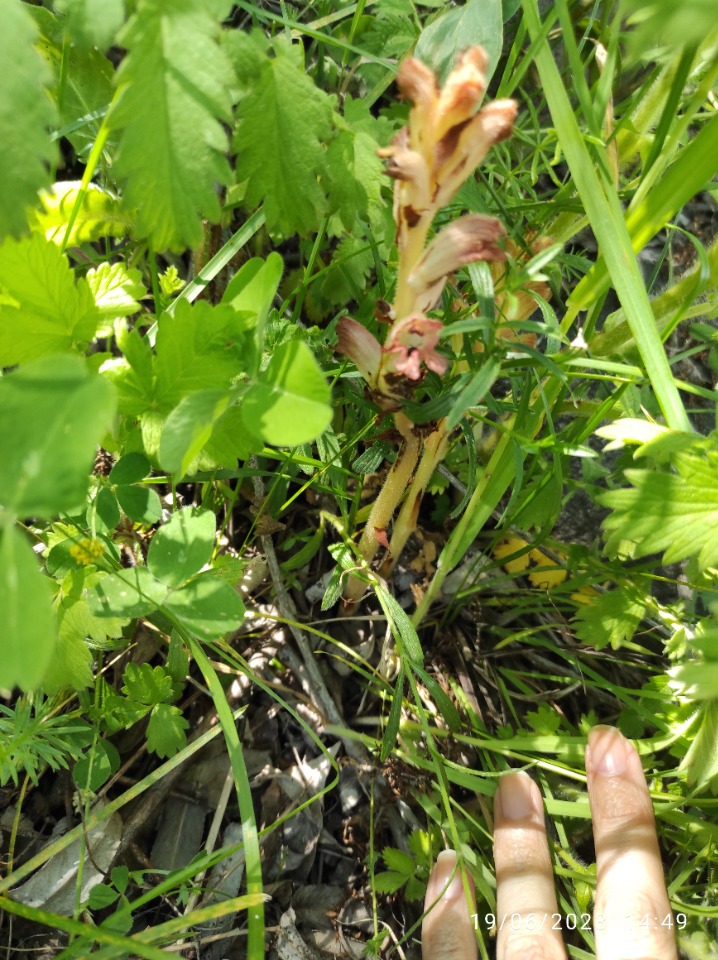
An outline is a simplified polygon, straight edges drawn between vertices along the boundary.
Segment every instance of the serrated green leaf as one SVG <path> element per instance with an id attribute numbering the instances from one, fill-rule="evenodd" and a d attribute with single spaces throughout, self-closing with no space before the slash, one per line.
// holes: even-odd
<path id="1" fill-rule="evenodd" d="M 718 700 L 718 661 L 704 660 L 697 660 L 684 663 L 672 668 L 668 671 L 671 687 L 681 695 L 695 701 L 700 700 Z"/>
<path id="2" fill-rule="evenodd" d="M 177 618 L 184 627 L 202 640 L 218 638 L 238 628 L 244 617 L 244 605 L 238 593 L 227 583 L 221 580 L 211 573 L 201 575 L 188 583 L 169 597 L 166 606 Z"/>
<path id="3" fill-rule="evenodd" d="M 242 417 L 248 431 L 254 435 L 259 434 L 266 442 L 280 446 L 293 446 L 313 440 L 326 429 L 331 419 L 330 392 L 325 378 L 305 341 L 294 340 L 280 345 L 274 352 L 267 367 L 260 375 L 244 396 L 241 406 Z"/>
<path id="4" fill-rule="evenodd" d="M 4 294 L 0 307 L 0 366 L 20 364 L 39 357 L 70 350 L 88 342 L 93 338 L 100 316 L 86 281 L 82 277 L 76 282 L 66 257 L 50 242 L 36 235 L 19 241 L 8 239 L 0 248 L 0 288 Z"/>
<path id="5" fill-rule="evenodd" d="M 34 690 L 41 682 L 52 657 L 56 642 L 57 628 L 51 605 L 51 583 L 41 572 L 31 546 L 14 526 L 8 526 L 0 532 L 0 609 L 2 613 L 2 656 L 0 660 L 0 687 L 11 690 L 16 684 L 24 690 Z"/>
<path id="6" fill-rule="evenodd" d="M 103 50 L 111 45 L 117 32 L 124 22 L 124 13 L 123 0 L 56 0 L 55 5 L 58 11 L 65 14 L 68 31 L 74 40 L 81 48 L 88 49 L 95 47 Z"/>
<path id="7" fill-rule="evenodd" d="M 112 419 L 115 403 L 112 389 L 101 377 L 89 374 L 84 364 L 77 357 L 46 357 L 14 371 L 0 380 L 0 501 L 17 515 L 50 517 L 64 510 L 71 511 L 83 502 L 97 445 Z"/>
<path id="8" fill-rule="evenodd" d="M 87 902 L 87 907 L 91 910 L 101 910 L 111 905 L 117 900 L 119 895 L 117 891 L 111 887 L 105 884 L 96 884 L 91 888 Z M 85 779 L 81 771 L 73 774 L 73 778 L 78 785 L 84 786 Z"/>
<path id="9" fill-rule="evenodd" d="M 151 713 L 147 731 L 147 748 L 162 758 L 172 757 L 186 746 L 186 737 L 185 732 L 189 727 L 189 722 L 183 717 L 179 708 L 165 704 L 158 704 Z"/>
<path id="10" fill-rule="evenodd" d="M 386 847 L 382 852 L 382 857 L 389 870 L 402 874 L 406 877 L 413 876 L 416 868 L 415 862 L 412 856 L 399 849 Z"/>
<path id="11" fill-rule="evenodd" d="M 313 230 L 327 210 L 327 200 L 319 180 L 327 172 L 324 145 L 330 137 L 332 118 L 332 102 L 329 96 L 318 88 L 305 73 L 301 45 L 292 45 L 279 37 L 263 58 L 248 93 L 240 102 L 237 114 L 239 124 L 234 143 L 238 155 L 237 172 L 239 180 L 247 182 L 246 200 L 249 205 L 263 204 L 268 228 L 273 235 L 288 236 Z"/>
<path id="12" fill-rule="evenodd" d="M 698 729 L 693 728 L 690 746 L 681 764 L 680 770 L 686 771 L 688 784 L 696 790 L 704 789 L 718 774 L 718 697 L 701 707 L 698 724 Z"/>
<path id="13" fill-rule="evenodd" d="M 120 131 L 120 145 L 115 161 L 115 171 L 125 182 L 125 202 L 137 212 L 137 234 L 149 238 L 156 250 L 198 247 L 202 238 L 202 217 L 217 222 L 220 210 L 216 185 L 229 183 L 230 173 L 226 156 L 228 144 L 222 124 L 230 121 L 231 111 L 229 92 L 233 81 L 232 70 L 219 41 L 219 25 L 204 5 L 191 0 L 175 0 L 170 5 L 162 0 L 142 0 L 121 38 L 128 52 L 117 74 L 118 95 L 108 120 L 111 129 Z M 151 163 L 147 155 L 151 144 Z"/>
<path id="14" fill-rule="evenodd" d="M 155 395 L 157 407 L 164 413 L 169 413 L 183 397 L 201 390 L 228 387 L 232 378 L 245 371 L 247 358 L 247 336 L 244 331 L 242 317 L 226 304 L 214 307 L 203 300 L 191 305 L 183 301 L 178 304 L 173 316 L 164 315 L 159 321 L 156 343 L 155 373 L 156 377 Z"/>
<path id="15" fill-rule="evenodd" d="M 91 182 L 84 191 L 80 181 L 57 182 L 47 191 L 40 193 L 41 208 L 34 213 L 31 226 L 48 241 L 62 247 L 96 241 L 105 236 L 129 236 L 133 220 L 123 212 L 120 199 L 111 192 Z M 79 209 L 68 232 L 69 220 L 76 202 L 82 196 Z M 102 264 L 108 269 L 110 264 Z"/>
<path id="16" fill-rule="evenodd" d="M 680 452 L 673 456 L 674 470 L 626 470 L 625 474 L 632 487 L 627 489 L 609 491 L 600 497 L 600 502 L 613 510 L 602 524 L 609 533 L 605 548 L 610 552 L 615 551 L 623 539 L 635 543 L 638 557 L 664 550 L 663 563 L 673 563 L 695 555 L 701 570 L 718 564 L 718 450 L 698 447 L 695 452 Z"/>
<path id="17" fill-rule="evenodd" d="M 117 319 L 135 314 L 141 310 L 140 300 L 147 296 L 147 290 L 144 284 L 139 270 L 129 268 L 122 262 L 113 263 L 105 262 L 96 268 L 87 272 L 86 281 L 94 298 L 96 306 L 101 318 L 101 328 L 98 332 L 99 335 L 108 336 L 112 334 L 112 325 Z"/>
<path id="18" fill-rule="evenodd" d="M 203 568 L 210 560 L 214 548 L 216 531 L 216 517 L 212 511 L 186 507 L 175 512 L 167 523 L 163 524 L 153 537 L 148 554 L 147 563 L 153 575 L 170 587 L 179 586 Z"/>
<path id="19" fill-rule="evenodd" d="M 646 614 L 648 598 L 625 587 L 599 595 L 580 607 L 576 614 L 575 625 L 575 634 L 582 641 L 600 649 L 610 645 L 615 650 L 630 641 Z"/>
<path id="20" fill-rule="evenodd" d="M 366 133 L 349 129 L 341 132 L 331 142 L 327 151 L 327 165 L 330 178 L 330 203 L 332 211 L 338 213 L 346 230 L 353 231 L 356 220 L 368 216 L 370 197 L 376 202 L 380 200 L 380 186 L 384 170 L 382 161 L 377 155 L 378 143 Z"/>
<path id="21" fill-rule="evenodd" d="M 9 234 L 18 235 L 27 229 L 26 209 L 34 204 L 37 192 L 49 181 L 49 166 L 54 160 L 56 149 L 50 140 L 48 130 L 54 119 L 54 110 L 46 89 L 51 79 L 50 71 L 34 48 L 37 32 L 25 5 L 13 0 L 0 0 L 0 62 L 8 67 L 0 72 L 0 137 L 2 144 L 0 155 L 0 239 Z"/>
<path id="22" fill-rule="evenodd" d="M 88 592 L 88 602 L 91 613 L 97 617 L 134 618 L 147 615 L 155 611 L 165 601 L 168 591 L 167 587 L 155 579 L 147 567 L 135 567 L 105 576 L 93 585 Z"/>
<path id="23" fill-rule="evenodd" d="M 124 670 L 122 692 L 131 699 L 145 705 L 152 706 L 171 701 L 173 697 L 173 680 L 165 668 L 160 666 L 153 667 L 148 663 L 135 664 L 130 662 Z"/>
<path id="24" fill-rule="evenodd" d="M 503 44 L 503 14 L 501 0 L 467 0 L 466 4 L 443 13 L 424 29 L 416 45 L 415 56 L 438 72 L 441 79 L 445 80 L 456 62 L 458 55 L 463 48 L 479 44 L 485 49 L 489 59 L 486 80 L 488 84 L 498 63 Z"/>
<path id="25" fill-rule="evenodd" d="M 374 888 L 377 893 L 386 894 L 393 893 L 399 890 L 406 883 L 408 878 L 406 874 L 388 871 L 375 874 L 374 881 Z"/>

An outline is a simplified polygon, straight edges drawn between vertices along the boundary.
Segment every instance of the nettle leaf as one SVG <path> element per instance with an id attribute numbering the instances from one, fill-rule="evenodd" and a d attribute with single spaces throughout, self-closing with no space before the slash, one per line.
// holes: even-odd
<path id="1" fill-rule="evenodd" d="M 243 621 L 245 609 L 239 594 L 227 583 L 209 571 L 197 577 L 170 595 L 165 606 L 177 619 L 183 627 L 202 640 L 206 640 L 218 638 L 238 628 Z"/>
<path id="2" fill-rule="evenodd" d="M 310 349 L 304 341 L 295 340 L 280 345 L 273 353 L 267 367 L 244 395 L 240 409 L 246 429 L 252 434 L 259 434 L 266 442 L 280 446 L 293 446 L 312 441 L 327 428 L 332 416 L 329 387 Z"/>
<path id="3" fill-rule="evenodd" d="M 147 663 L 136 664 L 131 662 L 124 671 L 122 692 L 130 698 L 140 703 L 151 706 L 169 702 L 174 698 L 174 685 L 171 677 L 164 667 L 158 666 L 153 667 Z"/>
<path id="4" fill-rule="evenodd" d="M 124 11 L 123 0 L 56 0 L 55 5 L 58 11 L 66 15 L 67 28 L 74 41 L 82 48 L 89 49 L 93 47 L 105 49 L 111 45 L 117 32 L 124 22 Z"/>
<path id="5" fill-rule="evenodd" d="M 415 56 L 435 70 L 443 81 L 453 67 L 461 50 L 479 43 L 485 50 L 489 59 L 486 82 L 490 80 L 500 58 L 503 42 L 503 13 L 501 0 L 468 0 L 464 6 L 452 9 L 442 14 L 423 31 L 416 45 Z"/>
<path id="6" fill-rule="evenodd" d="M 326 155 L 323 145 L 331 134 L 333 109 L 331 98 L 317 87 L 305 73 L 301 46 L 278 38 L 267 49 L 258 64 L 249 92 L 241 99 L 237 112 L 238 128 L 233 142 L 237 153 L 237 174 L 240 181 L 247 181 L 246 201 L 250 205 L 264 204 L 267 227 L 272 235 L 285 237 L 297 233 L 306 233 L 316 228 L 327 210 L 327 198 L 319 180 L 326 175 Z M 239 59 L 253 40 L 237 38 L 234 44 L 235 58 Z"/>
<path id="7" fill-rule="evenodd" d="M 214 548 L 216 531 L 216 517 L 212 511 L 186 507 L 175 512 L 167 523 L 163 524 L 153 537 L 148 554 L 147 563 L 153 575 L 170 587 L 179 586 L 203 568 L 210 560 Z"/>
<path id="8" fill-rule="evenodd" d="M 189 723 L 183 716 L 179 708 L 166 704 L 159 704 L 152 709 L 147 730 L 147 748 L 161 758 L 167 758 L 175 755 L 186 746 L 186 737 L 185 732 L 189 727 Z"/>
<path id="9" fill-rule="evenodd" d="M 51 659 L 55 646 L 57 631 L 55 617 L 51 605 L 51 584 L 48 578 L 43 576 L 29 542 L 14 526 L 6 526 L 0 533 L 0 609 L 2 613 L 2 656 L 0 660 L 0 687 L 10 689 L 17 684 L 24 690 L 34 690 L 41 682 Z"/>
<path id="10" fill-rule="evenodd" d="M 116 403 L 112 389 L 100 376 L 90 374 L 79 358 L 61 356 L 44 358 L 25 366 L 0 379 L 0 502 L 17 515 L 50 517 L 63 511 L 71 511 L 83 502 L 87 492 L 89 475 L 98 443 L 112 421 Z"/>
<path id="11" fill-rule="evenodd" d="M 57 148 L 50 141 L 48 129 L 54 120 L 55 112 L 46 89 L 51 81 L 51 72 L 34 47 L 37 31 L 25 5 L 13 0 L 0 0 L 0 63 L 7 65 L 0 73 L 0 130 L 3 134 L 0 156 L 0 238 L 8 234 L 18 235 L 27 229 L 26 208 L 34 204 L 38 190 L 49 181 L 49 166 L 54 160 Z"/>
<path id="12" fill-rule="evenodd" d="M 40 193 L 41 209 L 34 213 L 32 223 L 33 229 L 58 246 L 75 245 L 95 241 L 104 236 L 127 236 L 131 231 L 133 219 L 124 212 L 121 200 L 113 193 L 91 182 L 84 190 L 80 181 L 57 182 L 47 191 Z M 76 202 L 81 195 L 81 200 L 78 212 L 69 231 L 68 223 Z"/>
<path id="13" fill-rule="evenodd" d="M 636 555 L 641 557 L 664 550 L 663 563 L 673 563 L 695 555 L 701 571 L 718 563 L 718 451 L 700 443 L 692 453 L 686 451 L 673 455 L 673 471 L 633 469 L 624 471 L 633 488 L 609 491 L 600 497 L 599 501 L 613 510 L 602 525 L 609 534 L 605 549 L 614 554 L 622 541 L 632 541 L 636 546 Z"/>
<path id="14" fill-rule="evenodd" d="M 714 698 L 702 705 L 698 713 L 698 725 L 692 727 L 690 746 L 679 768 L 686 772 L 688 785 L 700 791 L 718 777 L 718 700 L 715 696 L 716 687 L 714 685 Z"/>
<path id="15" fill-rule="evenodd" d="M 64 352 L 88 343 L 93 338 L 100 317 L 89 287 L 83 278 L 76 281 L 67 259 L 53 244 L 38 235 L 18 241 L 8 239 L 0 248 L 0 289 L 4 295 L 0 297 L 0 366 L 19 364 L 53 353 Z"/>
<path id="16" fill-rule="evenodd" d="M 108 119 L 111 128 L 122 133 L 114 169 L 125 182 L 125 203 L 137 211 L 137 234 L 149 238 L 155 250 L 198 247 L 202 239 L 202 217 L 217 222 L 220 210 L 216 185 L 230 182 L 230 170 L 226 157 L 228 142 L 222 125 L 231 119 L 230 89 L 233 82 L 231 65 L 219 44 L 220 27 L 205 5 L 192 0 L 139 0 L 137 12 L 120 38 L 129 51 L 117 74 L 118 96 Z"/>

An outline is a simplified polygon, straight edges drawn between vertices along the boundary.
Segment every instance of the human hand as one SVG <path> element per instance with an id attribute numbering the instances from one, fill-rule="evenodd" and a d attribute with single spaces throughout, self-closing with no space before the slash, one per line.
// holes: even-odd
<path id="1" fill-rule="evenodd" d="M 585 760 L 597 862 L 597 891 L 591 919 L 596 942 L 597 960 L 677 960 L 674 925 L 660 922 L 672 916 L 658 846 L 654 816 L 645 778 L 636 749 L 614 728 L 600 726 L 590 730 Z M 515 772 L 501 777 L 494 804 L 494 853 L 497 883 L 497 960 L 565 960 L 566 952 L 552 916 L 558 914 L 541 797 L 537 786 L 525 772 Z M 475 960 L 477 953 L 473 907 L 467 902 L 461 872 L 456 869 L 456 853 L 445 850 L 439 857 L 428 884 L 422 933 L 422 960 Z M 467 877 L 473 899 L 473 884 Z"/>

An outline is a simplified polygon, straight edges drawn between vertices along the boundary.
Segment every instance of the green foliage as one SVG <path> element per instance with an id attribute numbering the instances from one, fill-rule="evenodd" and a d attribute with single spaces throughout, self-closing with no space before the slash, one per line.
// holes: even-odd
<path id="1" fill-rule="evenodd" d="M 228 91 L 232 83 L 232 70 L 219 42 L 219 26 L 205 4 L 181 0 L 168 5 L 159 0 L 141 0 L 122 37 L 128 52 L 117 74 L 118 93 L 108 119 L 111 128 L 121 135 L 115 164 L 118 176 L 125 182 L 124 205 L 136 211 L 136 234 L 147 238 L 156 249 L 177 249 L 200 244 L 202 216 L 216 221 L 220 212 L 215 183 L 227 184 L 230 174 L 226 159 L 227 141 L 221 123 L 230 121 L 231 107 Z M 152 163 L 147 162 L 147 152 L 151 144 Z"/>
<path id="2" fill-rule="evenodd" d="M 464 6 L 443 12 L 424 29 L 416 47 L 415 55 L 437 71 L 441 78 L 445 79 L 462 49 L 475 44 L 481 44 L 488 55 L 490 64 L 487 76 L 487 83 L 497 66 L 503 43 L 503 12 L 501 0 L 468 0 Z"/>
<path id="3" fill-rule="evenodd" d="M 600 500 L 613 511 L 603 524 L 609 533 L 606 549 L 616 555 L 623 543 L 633 544 L 635 555 L 643 556 L 662 551 L 665 564 L 695 556 L 701 569 L 718 565 L 718 450 L 714 439 L 703 442 L 696 442 L 692 448 L 672 455 L 670 468 L 634 469 L 626 470 L 625 474 L 632 487 L 627 489 L 608 491 Z"/>
<path id="4" fill-rule="evenodd" d="M 280 39 L 269 45 L 258 33 L 247 37 L 235 33 L 232 53 L 242 83 L 250 83 L 248 92 L 240 101 L 238 116 L 239 124 L 234 145 L 238 155 L 238 179 L 247 182 L 247 199 L 250 204 L 264 203 L 268 227 L 272 232 L 285 236 L 316 228 L 322 215 L 327 211 L 326 198 L 319 181 L 326 168 L 324 145 L 330 136 L 332 117 L 332 101 L 305 75 L 300 47 Z"/>
<path id="5" fill-rule="evenodd" d="M 53 713 L 49 701 L 41 701 L 35 707 L 30 699 L 20 697 L 13 709 L 0 703 L 0 786 L 12 781 L 18 787 L 20 774 L 27 775 L 36 786 L 39 776 L 47 766 L 52 770 L 66 769 L 72 761 L 81 755 L 82 749 L 92 740 L 92 730 L 89 724 L 77 718 Z"/>
<path id="6" fill-rule="evenodd" d="M 646 613 L 648 599 L 644 593 L 636 593 L 625 583 L 619 589 L 611 590 L 590 599 L 579 607 L 576 617 L 575 632 L 577 637 L 600 650 L 609 645 L 615 650 L 631 640 Z"/>
<path id="7" fill-rule="evenodd" d="M 47 166 L 54 160 L 56 150 L 47 137 L 47 129 L 56 117 L 46 89 L 50 80 L 50 72 L 34 48 L 37 33 L 25 5 L 13 0 L 1 0 L 0 7 L 3 28 L 0 34 L 0 61 L 13 67 L 2 71 L 0 81 L 0 129 L 2 133 L 2 150 L 0 154 L 0 182 L 3 186 L 0 192 L 0 239 L 9 234 L 19 235 L 26 229 L 25 208 L 31 206 L 38 190 L 49 181 Z"/>
<path id="8" fill-rule="evenodd" d="M 83 277 L 76 280 L 67 258 L 54 245 L 38 235 L 17 241 L 8 238 L 0 247 L 0 286 L 4 295 L 0 300 L 0 363 L 4 366 L 25 363 L 36 358 L 85 346 L 94 336 L 100 317 L 89 286 Z"/>

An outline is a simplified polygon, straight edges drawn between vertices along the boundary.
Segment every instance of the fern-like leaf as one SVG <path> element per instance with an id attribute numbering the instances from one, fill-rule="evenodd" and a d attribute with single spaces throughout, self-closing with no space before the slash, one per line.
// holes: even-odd
<path id="1" fill-rule="evenodd" d="M 231 67 L 219 45 L 219 25 L 209 14 L 206 4 L 188 0 L 142 0 L 121 38 L 129 52 L 118 73 L 118 95 L 109 119 L 110 126 L 122 133 L 115 168 L 125 185 L 125 207 L 137 209 L 137 234 L 150 240 L 156 250 L 177 249 L 200 245 L 202 217 L 216 222 L 221 212 L 215 185 L 228 183 L 230 172 L 225 154 L 229 143 L 220 121 L 229 121 L 231 113 L 229 90 L 233 80 Z"/>

